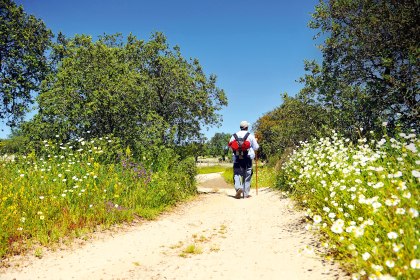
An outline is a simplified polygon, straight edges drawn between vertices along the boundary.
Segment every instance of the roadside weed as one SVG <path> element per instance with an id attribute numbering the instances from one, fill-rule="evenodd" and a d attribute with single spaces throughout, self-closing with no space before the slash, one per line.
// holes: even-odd
<path id="1" fill-rule="evenodd" d="M 170 153 L 160 155 L 158 169 L 151 160 L 147 165 L 137 161 L 122 152 L 110 152 L 119 147 L 111 137 L 89 140 L 80 139 L 66 143 L 51 140 L 43 142 L 43 148 L 35 153 L 15 157 L 13 161 L 0 161 L 0 236 L 0 257 L 21 253 L 33 244 L 45 245 L 59 241 L 63 237 L 81 237 L 88 232 L 96 229 L 99 224 L 103 229 L 117 223 L 133 220 L 138 217 L 152 219 L 169 206 L 196 193 L 195 180 L 195 164 L 193 158 L 182 161 L 174 160 L 175 156 Z"/>

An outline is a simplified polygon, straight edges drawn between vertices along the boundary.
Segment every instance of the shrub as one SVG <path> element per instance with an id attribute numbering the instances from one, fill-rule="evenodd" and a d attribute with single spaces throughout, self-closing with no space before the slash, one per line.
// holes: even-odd
<path id="1" fill-rule="evenodd" d="M 330 251 L 337 259 L 341 259 L 348 269 L 353 272 L 353 279 L 378 279 L 383 276 L 394 277 L 401 279 L 417 279 L 419 275 L 420 262 L 418 218 L 418 207 L 420 168 L 420 138 L 414 134 L 402 134 L 399 139 L 385 137 L 378 141 L 366 142 L 366 139 L 360 139 L 358 144 L 354 145 L 347 139 L 340 138 L 336 133 L 330 138 L 322 138 L 315 142 L 302 144 L 285 165 L 278 178 L 278 186 L 286 190 L 305 208 L 308 218 L 312 221 L 311 227 L 319 231 L 329 245 Z"/>

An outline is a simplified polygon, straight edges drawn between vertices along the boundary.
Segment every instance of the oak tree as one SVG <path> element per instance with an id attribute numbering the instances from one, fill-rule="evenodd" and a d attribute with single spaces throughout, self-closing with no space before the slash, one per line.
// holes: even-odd
<path id="1" fill-rule="evenodd" d="M 405 0 L 401 1 L 389 0 L 380 1 L 362 0 L 332 0 L 326 1 L 320 0 L 316 8 L 309 26 L 319 31 L 318 35 L 326 39 L 320 47 L 323 55 L 323 62 L 319 66 L 314 62 L 306 62 L 306 69 L 309 73 L 300 80 L 306 84 L 302 93 L 311 94 L 328 109 L 336 126 L 344 131 L 350 131 L 358 127 L 366 128 L 364 131 L 375 130 L 381 130 L 381 122 L 388 122 L 392 127 L 398 123 L 408 128 L 414 128 L 418 129 L 420 117 L 419 71 L 420 13 L 420 6 L 418 0 Z"/>
<path id="2" fill-rule="evenodd" d="M 11 0 L 0 0 L 0 120 L 4 120 L 10 126 L 14 126 L 22 119 L 32 103 L 39 88 L 40 83 L 48 72 L 49 69 L 47 61 L 46 52 L 50 45 L 52 34 L 50 30 L 46 27 L 43 21 L 25 13 L 22 6 L 18 6 Z"/>

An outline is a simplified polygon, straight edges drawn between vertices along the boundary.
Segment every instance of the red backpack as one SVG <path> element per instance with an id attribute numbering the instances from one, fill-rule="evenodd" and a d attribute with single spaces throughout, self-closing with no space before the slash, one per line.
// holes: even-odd
<path id="1" fill-rule="evenodd" d="M 240 159 L 241 159 L 248 154 L 248 150 L 250 149 L 251 145 L 250 141 L 248 140 L 247 139 L 250 134 L 248 131 L 242 138 L 238 137 L 236 133 L 232 135 L 235 139 L 228 144 L 228 145 L 232 150 L 237 157 L 238 155 Z"/>

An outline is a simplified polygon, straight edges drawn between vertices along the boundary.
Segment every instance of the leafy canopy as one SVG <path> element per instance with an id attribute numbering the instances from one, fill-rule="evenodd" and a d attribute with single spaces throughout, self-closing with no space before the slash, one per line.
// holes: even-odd
<path id="1" fill-rule="evenodd" d="M 129 145 L 139 152 L 151 145 L 156 146 L 160 145 L 181 144 L 196 139 L 200 139 L 200 129 L 202 125 L 210 125 L 220 123 L 220 117 L 216 112 L 228 103 L 224 91 L 216 87 L 216 76 L 206 77 L 197 59 L 188 61 L 182 57 L 179 47 L 170 48 L 163 33 L 155 33 L 147 43 L 130 34 L 125 41 L 120 35 L 105 35 L 95 42 L 89 36 L 79 35 L 71 39 L 61 38 L 59 44 L 55 46 L 53 55 L 58 61 L 54 71 L 44 81 L 38 98 L 39 112 L 32 121 L 21 127 L 34 139 L 52 138 L 57 134 L 64 139 L 101 137 L 105 135 L 113 135 L 121 139 L 125 145 Z"/>
<path id="2" fill-rule="evenodd" d="M 49 69 L 45 53 L 50 45 L 50 41 L 52 34 L 42 21 L 31 15 L 27 15 L 23 10 L 22 6 L 17 6 L 12 0 L 0 0 L 0 120 L 5 120 L 8 125 L 13 127 L 21 120 L 33 102 L 33 92 L 38 90 L 40 83 L 45 76 Z"/>
<path id="3" fill-rule="evenodd" d="M 305 141 L 322 133 L 325 133 L 325 129 L 328 125 L 326 114 L 322 107 L 310 104 L 301 98 L 295 97 L 289 97 L 286 93 L 283 97 L 283 103 L 278 107 L 259 118 L 255 125 L 255 133 L 261 147 L 259 152 L 260 158 L 268 159 L 277 157 L 284 153 L 289 148 L 293 148 L 298 145 L 300 141 Z"/>
<path id="4" fill-rule="evenodd" d="M 228 133 L 223 133 L 217 132 L 209 141 L 207 144 L 209 152 L 210 155 L 214 157 L 219 156 L 223 158 L 228 154 L 228 143 L 232 135 Z"/>
<path id="5" fill-rule="evenodd" d="M 389 126 L 394 126 L 398 123 L 407 128 L 418 128 L 420 119 L 419 112 L 420 97 L 419 90 L 419 75 L 420 9 L 417 0 L 396 1 L 392 0 L 377 1 L 365 0 L 335 0 L 325 1 L 321 0 L 316 8 L 309 26 L 319 31 L 319 35 L 325 36 L 325 42 L 320 46 L 323 56 L 323 63 L 319 65 L 313 61 L 306 61 L 305 68 L 309 73 L 300 80 L 306 85 L 301 94 L 307 94 L 326 107 L 336 128 L 348 134 L 353 133 L 355 128 L 364 128 L 364 131 L 380 131 L 382 122 L 389 122 Z"/>

